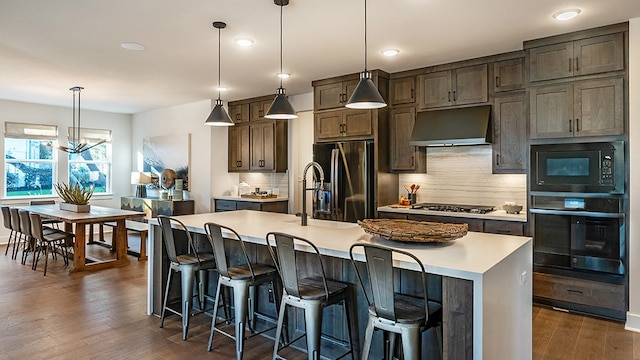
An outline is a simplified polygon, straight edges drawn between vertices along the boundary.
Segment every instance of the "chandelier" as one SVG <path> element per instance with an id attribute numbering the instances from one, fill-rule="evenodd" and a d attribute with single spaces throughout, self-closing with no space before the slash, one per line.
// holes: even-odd
<path id="1" fill-rule="evenodd" d="M 57 141 L 49 144 L 51 146 L 65 152 L 73 154 L 81 153 L 92 148 L 108 141 L 110 139 L 101 139 L 97 142 L 93 143 L 89 143 L 86 139 L 81 138 L 80 113 L 80 94 L 83 87 L 76 86 L 69 89 L 69 90 L 73 91 L 73 106 L 72 104 L 73 117 L 71 133 L 69 139 L 68 145 L 64 146 L 57 143 Z M 77 112 L 76 109 L 76 93 L 77 95 Z M 77 126 L 76 123 L 76 118 L 77 120 Z"/>

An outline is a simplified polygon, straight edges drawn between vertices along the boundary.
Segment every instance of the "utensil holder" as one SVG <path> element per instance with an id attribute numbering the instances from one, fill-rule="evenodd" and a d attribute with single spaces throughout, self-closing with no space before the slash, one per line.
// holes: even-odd
<path id="1" fill-rule="evenodd" d="M 407 197 L 410 201 L 410 203 L 411 205 L 416 204 L 417 196 L 417 194 L 415 193 L 409 193 Z"/>

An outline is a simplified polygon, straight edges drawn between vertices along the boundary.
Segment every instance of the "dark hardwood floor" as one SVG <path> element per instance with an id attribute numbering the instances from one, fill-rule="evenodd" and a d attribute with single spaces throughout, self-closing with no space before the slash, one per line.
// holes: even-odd
<path id="1" fill-rule="evenodd" d="M 224 336 L 216 335 L 213 352 L 208 353 L 206 349 L 211 319 L 204 315 L 193 316 L 187 341 L 181 341 L 180 319 L 176 317 L 167 318 L 164 329 L 159 328 L 159 318 L 146 315 L 146 261 L 140 262 L 130 255 L 131 263 L 125 267 L 89 273 L 69 274 L 61 259 L 50 261 L 47 276 L 43 276 L 42 264 L 34 271 L 7 256 L 0 256 L 0 359 L 207 359 L 231 359 L 235 357 L 235 344 Z M 565 359 L 640 360 L 640 334 L 625 331 L 621 323 L 561 312 L 546 308 L 533 306 L 533 360 Z M 245 345 L 245 359 L 270 359 L 273 341 L 258 336 L 248 340 Z M 88 247 L 88 253 L 94 256 L 108 256 L 108 250 L 95 245 Z M 306 355 L 296 351 L 282 353 L 290 359 L 305 359 Z M 4 252 L 4 246 L 0 246 L 0 251 Z"/>

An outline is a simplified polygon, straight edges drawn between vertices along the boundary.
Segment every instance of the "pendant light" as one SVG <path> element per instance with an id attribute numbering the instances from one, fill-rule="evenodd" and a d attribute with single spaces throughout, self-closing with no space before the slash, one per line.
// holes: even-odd
<path id="1" fill-rule="evenodd" d="M 294 119 L 298 117 L 293 107 L 286 96 L 285 90 L 282 85 L 282 77 L 280 77 L 280 86 L 277 90 L 276 95 L 269 109 L 264 117 L 271 119 Z M 280 7 L 280 74 L 283 74 L 283 40 L 282 42 L 283 34 L 283 7 L 289 4 L 289 0 L 274 0 L 274 3 Z"/>
<path id="2" fill-rule="evenodd" d="M 213 27 L 217 29 L 219 34 L 218 39 L 218 97 L 215 105 L 211 113 L 205 122 L 205 125 L 216 126 L 233 126 L 234 124 L 227 112 L 222 105 L 222 101 L 220 97 L 220 86 L 221 62 L 220 39 L 221 29 L 226 28 L 226 23 L 217 21 L 213 23 Z"/>
<path id="3" fill-rule="evenodd" d="M 363 109 L 375 109 L 387 106 L 383 98 L 376 87 L 371 78 L 371 74 L 367 69 L 367 2 L 364 0 L 364 25 L 365 29 L 364 34 L 364 45 L 365 50 L 364 63 L 364 70 L 360 75 L 360 81 L 348 101 L 346 105 L 347 108 Z"/>
<path id="4" fill-rule="evenodd" d="M 90 143 L 86 140 L 81 138 L 80 113 L 80 102 L 81 98 L 80 93 L 85 88 L 76 86 L 69 89 L 73 92 L 72 117 L 72 127 L 68 146 L 64 146 L 60 145 L 56 142 L 47 144 L 48 145 L 68 153 L 75 154 L 81 153 L 94 147 L 109 141 L 109 139 L 102 139 L 95 143 Z M 76 94 L 77 96 L 77 103 L 76 100 Z M 76 102 L 77 104 L 77 111 L 76 108 Z M 76 124 L 76 118 L 77 120 L 77 127 Z"/>

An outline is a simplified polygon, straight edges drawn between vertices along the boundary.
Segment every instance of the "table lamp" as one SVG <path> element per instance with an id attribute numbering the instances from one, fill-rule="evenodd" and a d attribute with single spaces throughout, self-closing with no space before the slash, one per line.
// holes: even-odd
<path id="1" fill-rule="evenodd" d="M 131 184 L 137 185 L 136 190 L 136 197 L 141 198 L 146 198 L 146 184 L 150 183 L 152 182 L 152 178 L 150 173 L 140 172 L 131 172 Z"/>

